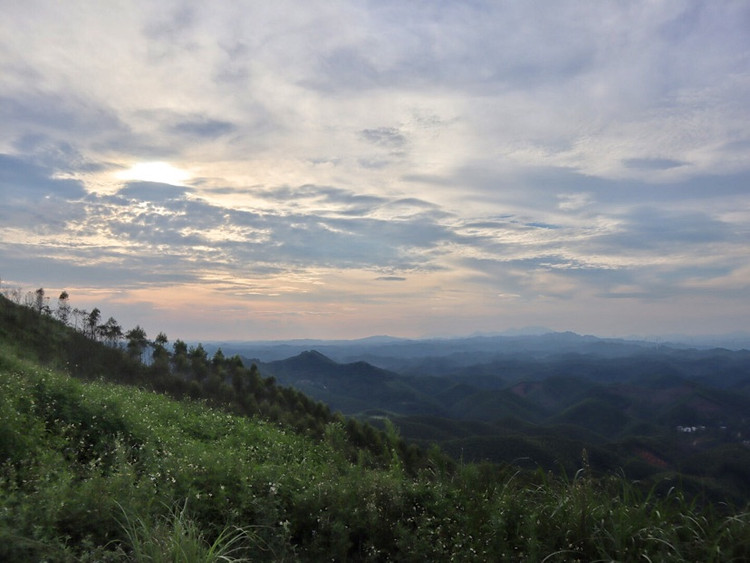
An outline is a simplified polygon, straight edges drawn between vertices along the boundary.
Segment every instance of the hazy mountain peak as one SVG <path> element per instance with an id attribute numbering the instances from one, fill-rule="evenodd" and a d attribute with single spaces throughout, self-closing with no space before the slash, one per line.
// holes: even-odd
<path id="1" fill-rule="evenodd" d="M 330 358 L 316 350 L 307 350 L 309 351 L 304 351 L 297 355 L 288 359 L 290 361 L 303 361 L 307 363 L 318 363 L 330 365 L 332 364 L 336 364 L 336 362 Z"/>

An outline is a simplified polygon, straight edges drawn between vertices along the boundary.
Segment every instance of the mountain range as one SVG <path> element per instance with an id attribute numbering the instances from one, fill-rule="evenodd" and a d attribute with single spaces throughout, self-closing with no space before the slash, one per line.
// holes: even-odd
<path id="1" fill-rule="evenodd" d="M 701 478 L 719 474 L 739 496 L 750 495 L 750 350 L 700 349 L 637 341 L 602 339 L 565 332 L 532 336 L 486 337 L 444 341 L 405 341 L 381 338 L 351 343 L 320 343 L 319 348 L 300 351 L 287 342 L 266 348 L 229 348 L 229 352 L 261 352 L 265 358 L 242 356 L 246 364 L 255 363 L 262 373 L 329 405 L 331 409 L 382 427 L 387 419 L 393 421 L 404 438 L 426 446 L 435 443 L 457 459 L 522 464 L 574 471 L 580 461 L 581 451 L 586 448 L 592 464 L 601 471 L 625 471 L 636 479 L 669 470 Z M 270 360 L 283 352 L 294 354 L 287 358 Z"/>

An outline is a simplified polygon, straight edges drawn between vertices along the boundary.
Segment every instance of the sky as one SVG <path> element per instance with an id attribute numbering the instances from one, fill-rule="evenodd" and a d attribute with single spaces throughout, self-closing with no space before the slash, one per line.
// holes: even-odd
<path id="1" fill-rule="evenodd" d="M 115 317 L 125 328 L 141 325 L 151 337 L 163 330 L 171 339 L 266 340 L 297 338 L 356 338 L 382 334 L 412 338 L 485 333 L 534 326 L 605 336 L 727 333 L 747 330 L 750 305 L 750 4 L 745 1 L 335 1 L 0 1 L 0 276 L 4 288 L 45 289 L 54 309 L 59 291 L 68 290 L 71 305 Z"/>

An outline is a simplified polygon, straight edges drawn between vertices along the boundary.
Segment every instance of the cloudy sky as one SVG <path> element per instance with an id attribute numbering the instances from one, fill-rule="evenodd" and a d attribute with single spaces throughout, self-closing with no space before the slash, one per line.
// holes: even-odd
<path id="1" fill-rule="evenodd" d="M 98 308 L 128 328 L 140 323 L 152 337 L 159 331 L 185 339 L 354 338 L 377 334 L 411 337 L 470 334 L 536 325 L 604 336 L 728 332 L 747 329 L 750 302 L 750 4 L 745 1 L 357 1 L 3 1 L 0 24 L 0 275 L 4 287 L 46 288 L 53 297 L 67 288 L 73 307 Z"/>

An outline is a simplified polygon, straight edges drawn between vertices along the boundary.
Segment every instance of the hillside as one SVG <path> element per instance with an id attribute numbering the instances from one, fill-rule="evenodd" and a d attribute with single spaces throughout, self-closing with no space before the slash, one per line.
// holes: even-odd
<path id="1" fill-rule="evenodd" d="M 742 387 L 750 365 L 747 351 L 654 349 L 608 342 L 603 348 L 589 338 L 584 343 L 606 353 L 497 358 L 474 373 L 468 368 L 449 376 L 412 376 L 389 371 L 363 362 L 339 363 L 317 351 L 306 351 L 290 358 L 265 363 L 256 361 L 263 372 L 346 414 L 381 427 L 386 417 L 395 423 L 403 437 L 427 447 L 436 443 L 456 460 L 519 463 L 555 471 L 575 472 L 582 447 L 588 449 L 592 466 L 599 471 L 622 471 L 636 479 L 674 475 L 691 480 L 691 487 L 720 500 L 744 501 L 750 498 L 750 452 L 746 440 L 750 433 L 750 396 Z M 580 345 L 574 336 L 564 335 L 557 342 Z M 695 461 L 713 459 L 709 464 Z"/>
<path id="2" fill-rule="evenodd" d="M 149 388 L 143 377 L 155 373 L 154 367 L 115 361 L 101 343 L 92 343 L 88 358 L 108 359 L 107 368 L 91 360 L 78 380 L 77 367 L 66 358 L 76 334 L 50 317 L 20 309 L 0 299 L 0 559 L 6 561 L 174 561 L 262 560 L 293 561 L 435 561 L 643 559 L 715 561 L 750 557 L 750 521 L 746 512 L 696 503 L 670 485 L 647 490 L 616 476 L 594 475 L 584 450 L 576 476 L 557 478 L 543 472 L 524 472 L 509 465 L 453 465 L 435 449 L 411 464 L 395 431 L 371 436 L 383 454 L 353 445 L 348 421 L 335 416 L 322 424 L 322 432 L 297 427 L 300 408 L 276 402 L 280 422 L 233 412 L 232 400 L 220 409 L 216 399 L 196 399 L 184 394 L 180 400 Z M 37 357 L 40 342 L 47 342 L 44 361 Z M 110 382 L 129 376 L 137 385 Z M 165 378 L 158 384 L 169 389 L 175 384 Z M 266 379 L 262 386 L 274 388 L 273 381 Z"/>
<path id="3" fill-rule="evenodd" d="M 385 409 L 407 414 L 439 413 L 440 409 L 439 404 L 418 388 L 422 385 L 415 386 L 412 381 L 387 370 L 381 369 L 363 361 L 341 364 L 316 351 L 306 351 L 290 358 L 266 363 L 252 360 L 265 373 L 271 375 L 281 384 L 291 386 L 304 392 L 317 400 L 325 402 L 332 410 L 350 414 L 373 409 Z"/>

